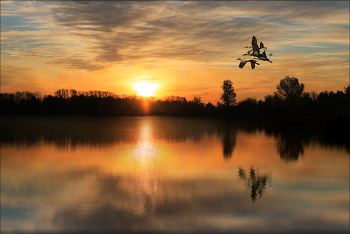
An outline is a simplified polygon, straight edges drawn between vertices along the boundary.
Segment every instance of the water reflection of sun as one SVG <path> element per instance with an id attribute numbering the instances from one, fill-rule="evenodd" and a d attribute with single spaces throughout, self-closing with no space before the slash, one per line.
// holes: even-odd
<path id="1" fill-rule="evenodd" d="M 139 134 L 137 142 L 134 150 L 133 151 L 133 158 L 136 159 L 134 165 L 136 167 L 133 174 L 133 183 L 131 194 L 132 205 L 132 209 L 135 214 L 140 215 L 150 212 L 153 212 L 160 194 L 159 195 L 158 184 L 159 176 L 156 169 L 155 160 L 154 160 L 157 155 L 157 150 L 155 144 L 155 139 L 151 123 L 146 120 L 142 122 L 139 128 Z"/>
<path id="2" fill-rule="evenodd" d="M 144 121 L 140 127 L 139 130 L 139 134 L 137 144 L 135 149 L 133 153 L 134 157 L 141 159 L 144 159 L 156 156 L 157 153 L 156 150 L 154 139 L 154 134 L 152 130 L 152 127 L 150 123 L 146 121 Z"/>

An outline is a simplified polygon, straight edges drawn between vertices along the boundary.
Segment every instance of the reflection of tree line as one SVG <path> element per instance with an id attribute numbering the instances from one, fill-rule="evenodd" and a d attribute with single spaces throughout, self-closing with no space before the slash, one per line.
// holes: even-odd
<path id="1" fill-rule="evenodd" d="M 277 151 L 282 159 L 286 161 L 297 161 L 300 155 L 302 156 L 304 153 L 304 148 L 300 138 L 293 136 L 291 137 L 287 135 L 286 136 L 280 135 L 277 140 Z"/>
<path id="2" fill-rule="evenodd" d="M 238 171 L 240 179 L 246 181 L 248 186 L 251 190 L 251 198 L 253 202 L 255 202 L 259 193 L 259 195 L 260 199 L 263 196 L 267 181 L 271 179 L 271 176 L 267 175 L 268 174 L 262 175 L 261 175 L 254 170 L 253 167 L 252 165 L 250 168 L 250 175 L 247 179 L 245 170 L 243 170 L 240 166 Z"/>
<path id="3" fill-rule="evenodd" d="M 16 118 L 4 117 L 0 123 L 1 129 L 0 144 L 11 144 L 19 146 L 32 147 L 38 146 L 42 143 L 54 144 L 60 148 L 74 147 L 79 146 L 102 147 L 120 143 L 130 143 L 138 141 L 141 131 L 146 125 L 149 130 L 154 140 L 163 140 L 173 142 L 183 142 L 190 139 L 196 142 L 200 142 L 204 136 L 208 136 L 223 135 L 222 132 L 226 131 L 226 126 L 217 121 L 208 119 L 194 118 L 168 117 L 60 117 L 56 118 L 50 117 L 22 117 Z"/>
<path id="4" fill-rule="evenodd" d="M 224 159 L 230 159 L 233 153 L 233 151 L 236 145 L 237 134 L 237 130 L 234 128 L 227 127 L 227 129 L 223 137 L 223 155 Z"/>
<path id="5" fill-rule="evenodd" d="M 231 158 L 236 145 L 237 131 L 243 131 L 252 134 L 258 131 L 264 131 L 267 136 L 274 137 L 277 143 L 277 152 L 280 156 L 281 159 L 287 162 L 292 161 L 297 161 L 304 153 L 304 147 L 306 147 L 317 142 L 323 147 L 327 148 L 328 147 L 332 148 L 335 147 L 339 149 L 345 149 L 350 154 L 349 129 L 349 122 L 344 119 L 330 119 L 327 121 L 323 121 L 318 123 L 304 122 L 283 122 L 282 120 L 272 121 L 243 121 L 239 122 L 235 125 L 231 124 L 227 124 L 227 130 L 223 132 L 222 143 L 223 141 L 223 155 L 225 159 Z"/>
<path id="6" fill-rule="evenodd" d="M 252 134 L 258 131 L 264 131 L 267 136 L 275 138 L 277 143 L 277 151 L 281 158 L 286 161 L 297 161 L 300 155 L 304 155 L 304 147 L 317 142 L 323 147 L 330 147 L 345 148 L 348 153 L 350 152 L 349 141 L 349 123 L 345 121 L 331 121 L 314 124 L 308 123 L 286 123 L 279 121 L 251 121 L 247 120 L 243 121 L 220 121 L 204 118 L 150 117 L 148 120 L 141 117 L 93 118 L 82 118 L 21 118 L 17 119 L 13 118 L 9 119 L 5 118 L 1 121 L 1 144 L 14 144 L 20 146 L 35 146 L 44 143 L 52 143 L 61 148 L 83 146 L 98 147 L 112 145 L 119 142 L 126 143 L 136 141 L 141 127 L 145 123 L 149 125 L 155 139 L 170 141 L 182 142 L 191 139 L 198 142 L 205 136 L 211 136 L 218 135 L 222 141 L 223 151 L 223 157 L 228 160 L 232 157 L 236 144 L 237 132 L 242 131 Z"/>
<path id="7" fill-rule="evenodd" d="M 329 119 L 329 120 L 316 123 L 308 122 L 305 123 L 297 122 L 286 124 L 282 122 L 276 123 L 264 124 L 264 129 L 267 136 L 273 136 L 277 142 L 277 151 L 282 159 L 286 161 L 297 161 L 299 157 L 304 154 L 304 147 L 315 144 L 316 142 L 320 144 L 321 147 L 328 148 L 332 148 L 345 149 L 350 156 L 349 130 L 349 121 L 345 119 Z M 316 119 L 311 121 L 318 121 Z"/>

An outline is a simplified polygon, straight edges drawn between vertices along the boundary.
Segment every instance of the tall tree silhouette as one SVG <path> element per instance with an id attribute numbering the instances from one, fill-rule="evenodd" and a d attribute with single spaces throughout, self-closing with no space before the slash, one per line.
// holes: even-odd
<path id="1" fill-rule="evenodd" d="M 281 99 L 286 100 L 298 98 L 300 98 L 304 90 L 304 84 L 299 82 L 297 78 L 293 77 L 286 76 L 285 78 L 280 80 L 280 82 L 277 86 L 277 93 L 276 93 Z"/>
<path id="2" fill-rule="evenodd" d="M 236 93 L 234 91 L 233 85 L 232 81 L 227 79 L 228 80 L 224 80 L 223 85 L 221 86 L 223 90 L 223 92 L 221 96 L 221 99 L 227 107 L 231 105 L 236 103 Z"/>

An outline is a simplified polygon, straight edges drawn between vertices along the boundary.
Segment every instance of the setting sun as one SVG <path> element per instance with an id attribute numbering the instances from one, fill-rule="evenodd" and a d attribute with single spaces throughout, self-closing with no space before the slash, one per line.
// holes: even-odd
<path id="1" fill-rule="evenodd" d="M 153 96 L 155 92 L 159 85 L 160 84 L 155 83 L 141 82 L 136 82 L 133 87 L 137 92 L 138 95 L 143 96 Z"/>

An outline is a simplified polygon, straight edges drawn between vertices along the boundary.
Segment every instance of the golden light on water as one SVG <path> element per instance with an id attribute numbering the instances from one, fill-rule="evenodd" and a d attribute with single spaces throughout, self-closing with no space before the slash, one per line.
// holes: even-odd
<path id="1" fill-rule="evenodd" d="M 133 185 L 130 192 L 131 196 L 131 202 L 130 207 L 132 211 L 135 215 L 142 215 L 146 212 L 150 212 L 153 213 L 159 199 L 161 198 L 162 194 L 158 187 L 159 176 L 157 172 L 158 171 L 157 166 L 155 159 L 157 153 L 157 149 L 155 145 L 155 139 L 154 130 L 152 127 L 152 123 L 146 120 L 147 121 L 143 121 L 138 130 L 138 138 L 137 143 L 133 151 L 133 159 L 135 159 L 137 163 L 133 163 L 133 179 L 132 181 Z"/>
<path id="2" fill-rule="evenodd" d="M 139 159 L 142 160 L 155 156 L 157 152 L 156 153 L 156 148 L 154 142 L 155 141 L 154 136 L 155 138 L 153 131 L 152 132 L 152 127 L 150 123 L 146 121 L 141 125 L 139 130 L 138 133 L 139 133 L 138 142 L 133 154 Z"/>
<path id="3" fill-rule="evenodd" d="M 160 84 L 155 83 L 145 82 L 136 82 L 133 86 L 139 96 L 153 96 L 159 85 Z"/>

